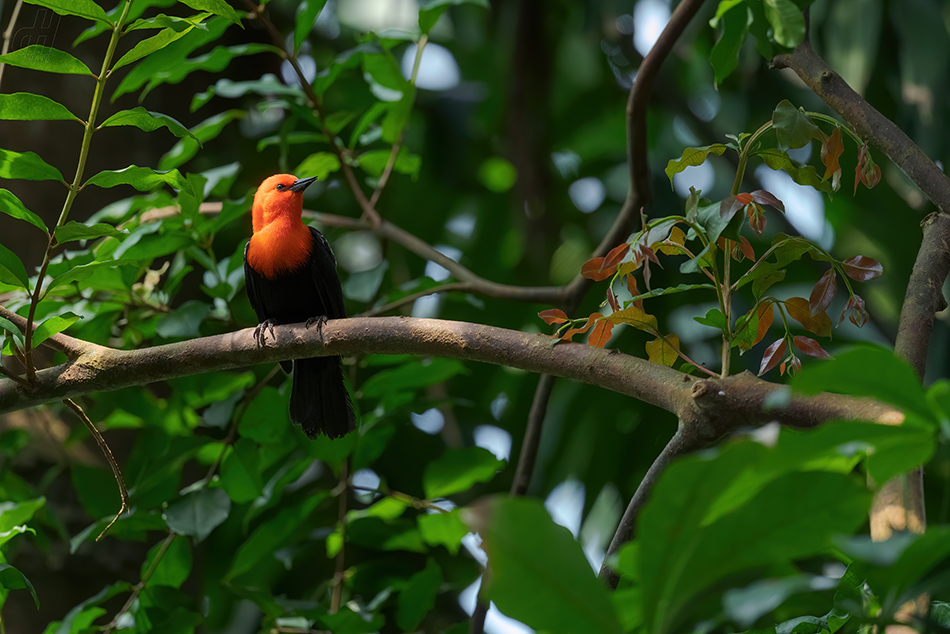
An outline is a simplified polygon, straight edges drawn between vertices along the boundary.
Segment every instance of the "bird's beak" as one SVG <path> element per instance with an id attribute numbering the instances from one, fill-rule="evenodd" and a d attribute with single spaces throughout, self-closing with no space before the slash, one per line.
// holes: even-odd
<path id="1" fill-rule="evenodd" d="M 311 178 L 298 179 L 292 184 L 290 188 L 293 192 L 297 193 L 301 192 L 307 188 L 311 184 L 317 180 L 317 177 L 309 177 Z"/>

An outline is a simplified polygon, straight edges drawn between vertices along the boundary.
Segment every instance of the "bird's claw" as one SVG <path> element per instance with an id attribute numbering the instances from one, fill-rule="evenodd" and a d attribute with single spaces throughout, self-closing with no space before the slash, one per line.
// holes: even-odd
<path id="1" fill-rule="evenodd" d="M 307 329 L 316 324 L 319 330 L 320 336 L 321 341 L 323 341 L 323 334 L 322 329 L 323 325 L 327 323 L 328 319 L 327 315 L 321 315 L 309 318 L 304 324 L 306 329 Z"/>
<path id="2" fill-rule="evenodd" d="M 275 338 L 274 327 L 276 323 L 273 319 L 268 319 L 258 325 L 254 331 L 254 337 L 257 342 L 259 347 L 266 347 L 266 339 L 267 331 L 269 330 L 271 338 Z"/>

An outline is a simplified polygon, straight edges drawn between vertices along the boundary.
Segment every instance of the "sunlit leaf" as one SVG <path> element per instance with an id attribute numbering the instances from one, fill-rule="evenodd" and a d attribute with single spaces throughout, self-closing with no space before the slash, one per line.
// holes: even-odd
<path id="1" fill-rule="evenodd" d="M 426 497 L 433 499 L 468 491 L 476 484 L 488 482 L 505 466 L 505 462 L 497 459 L 492 453 L 482 447 L 448 448 L 442 455 L 426 467 L 423 478 L 423 485 Z"/>
<path id="2" fill-rule="evenodd" d="M 812 315 L 809 306 L 809 301 L 800 297 L 793 297 L 783 302 L 789 316 L 797 321 L 807 330 L 821 337 L 826 337 L 830 336 L 832 327 L 830 319 L 825 312 Z"/>
<path id="3" fill-rule="evenodd" d="M 539 317 L 547 324 L 550 325 L 567 322 L 569 320 L 565 312 L 559 309 L 547 309 L 538 313 Z"/>
<path id="4" fill-rule="evenodd" d="M 787 48 L 794 48 L 800 44 L 804 38 L 806 29 L 805 19 L 800 8 L 791 0 L 763 0 L 766 17 L 773 30 L 773 39 L 779 44 Z"/>
<path id="5" fill-rule="evenodd" d="M 0 282 L 17 286 L 21 288 L 29 288 L 29 277 L 23 264 L 19 257 L 0 243 Z"/>
<path id="6" fill-rule="evenodd" d="M 31 344 L 35 347 L 40 345 L 50 337 L 67 329 L 73 324 L 81 318 L 70 312 L 66 312 L 61 315 L 49 317 L 40 324 L 34 331 Z"/>
<path id="7" fill-rule="evenodd" d="M 177 137 L 181 138 L 187 136 L 194 138 L 200 144 L 200 140 L 179 122 L 170 116 L 155 112 L 149 111 L 142 107 L 136 107 L 130 110 L 125 110 L 115 113 L 98 127 L 125 126 L 133 126 L 145 131 L 150 132 L 162 127 L 166 128 Z"/>
<path id="8" fill-rule="evenodd" d="M 66 74 L 72 74 L 94 76 L 85 64 L 65 51 L 40 45 L 29 45 L 0 56 L 0 63 L 33 70 Z"/>
<path id="9" fill-rule="evenodd" d="M 605 258 L 601 257 L 597 257 L 585 262 L 582 266 L 581 271 L 581 275 L 586 278 L 596 281 L 602 281 L 607 279 L 613 275 L 616 271 L 616 267 L 605 269 L 603 266 Z"/>
<path id="10" fill-rule="evenodd" d="M 560 338 L 563 341 L 571 341 L 574 335 L 584 333 L 592 327 L 597 320 L 603 318 L 602 314 L 594 312 L 590 315 L 585 323 L 580 327 L 574 327 L 570 328 L 563 333 Z"/>
<path id="11" fill-rule="evenodd" d="M 36 154 L 32 152 L 20 153 L 0 148 L 0 178 L 29 180 L 33 181 L 52 180 L 64 181 L 59 170 L 48 164 Z"/>
<path id="12" fill-rule="evenodd" d="M 13 93 L 9 94 L 0 94 L 0 120 L 39 121 L 66 120 L 81 121 L 64 106 L 57 102 L 44 96 L 28 93 Z"/>
<path id="13" fill-rule="evenodd" d="M 672 179 L 674 175 L 683 171 L 688 167 L 702 165 L 710 154 L 717 155 L 721 155 L 730 147 L 724 144 L 714 144 L 708 146 L 697 148 L 686 148 L 680 158 L 675 160 L 670 160 L 665 170 L 666 175 L 670 180 L 672 187 Z"/>
<path id="14" fill-rule="evenodd" d="M 24 0 L 28 3 L 46 7 L 61 15 L 71 15 L 109 23 L 108 17 L 103 9 L 92 0 Z"/>
<path id="15" fill-rule="evenodd" d="M 604 318 L 603 320 L 598 321 L 588 338 L 588 344 L 600 348 L 604 348 L 610 339 L 614 324 Z"/>
<path id="16" fill-rule="evenodd" d="M 40 217 L 26 208 L 18 198 L 11 192 L 5 189 L 0 189 L 0 212 L 4 213 L 10 216 L 27 222 L 41 230 L 45 234 L 47 234 L 47 227 Z"/>
<path id="17" fill-rule="evenodd" d="M 670 367 L 674 364 L 678 357 L 679 345 L 679 340 L 676 334 L 669 334 L 664 337 L 660 337 L 645 344 L 649 361 Z"/>
<path id="18" fill-rule="evenodd" d="M 620 311 L 614 312 L 610 315 L 604 318 L 609 321 L 616 324 L 624 323 L 641 330 L 655 331 L 658 326 L 657 318 L 653 315 L 649 315 L 641 309 L 635 306 L 631 306 Z"/>

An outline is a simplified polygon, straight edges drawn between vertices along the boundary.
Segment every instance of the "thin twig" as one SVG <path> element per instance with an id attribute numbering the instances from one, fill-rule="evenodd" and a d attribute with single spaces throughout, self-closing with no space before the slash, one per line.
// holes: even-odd
<path id="1" fill-rule="evenodd" d="M 173 531 L 169 530 L 169 532 L 152 562 L 149 567 L 143 575 L 139 583 L 135 585 L 129 597 L 122 607 L 108 624 L 102 630 L 104 634 L 109 634 L 117 630 L 120 618 L 130 610 L 150 579 L 156 571 L 158 566 L 177 534 Z"/>
<path id="2" fill-rule="evenodd" d="M 329 613 L 333 614 L 337 613 L 342 603 L 342 596 L 345 574 L 345 546 L 347 503 L 347 487 L 349 479 L 348 474 L 349 459 L 343 461 L 339 477 L 338 494 L 338 527 L 340 534 L 340 548 L 336 555 L 333 588 Z"/>
<path id="3" fill-rule="evenodd" d="M 113 525 L 130 506 L 128 492 L 118 464 L 106 441 L 81 407 L 71 399 L 65 399 L 64 403 L 80 418 L 94 438 L 112 470 L 119 489 L 121 504 L 120 508 L 116 515 L 102 531 L 95 541 L 99 542 Z"/>
<path id="4" fill-rule="evenodd" d="M 45 340 L 43 344 L 66 355 L 70 359 L 75 359 L 83 354 L 92 350 L 99 346 L 70 336 L 63 333 L 56 333 Z M 0 316 L 12 322 L 25 334 L 28 324 L 28 320 L 0 305 Z M 39 326 L 33 324 L 33 332 Z"/>

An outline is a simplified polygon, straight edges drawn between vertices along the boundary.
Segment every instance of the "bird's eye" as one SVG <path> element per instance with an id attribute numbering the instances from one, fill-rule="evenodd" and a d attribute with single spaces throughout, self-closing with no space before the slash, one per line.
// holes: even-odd
<path id="1" fill-rule="evenodd" d="M 276 186 L 276 189 L 279 191 L 283 191 L 287 189 L 287 188 L 284 184 L 280 183 L 279 182 Z"/>

